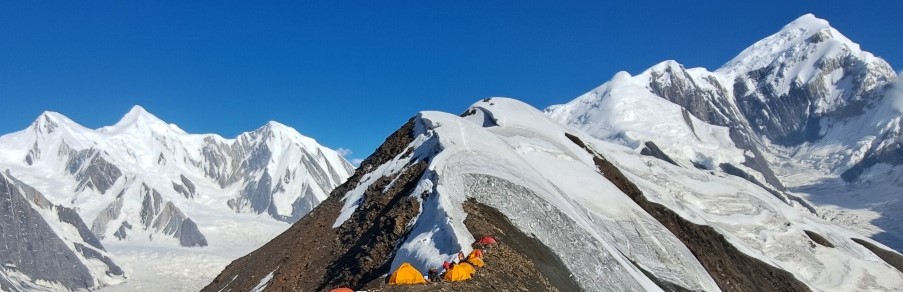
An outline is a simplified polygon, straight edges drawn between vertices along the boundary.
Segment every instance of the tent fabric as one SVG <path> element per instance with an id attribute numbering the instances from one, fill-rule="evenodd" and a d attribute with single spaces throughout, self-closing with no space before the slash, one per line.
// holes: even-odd
<path id="1" fill-rule="evenodd" d="M 456 265 L 446 272 L 443 278 L 446 281 L 454 282 L 458 281 L 462 281 L 471 279 L 475 271 L 473 267 L 469 264 L 465 263 L 460 264 Z"/>
<path id="2" fill-rule="evenodd" d="M 486 245 L 493 244 L 497 244 L 497 242 L 495 238 L 489 235 L 486 235 L 478 240 L 477 243 L 479 244 Z"/>
<path id="3" fill-rule="evenodd" d="M 460 266 L 464 269 L 470 274 L 472 275 L 476 273 L 476 271 L 472 264 L 466 262 L 462 262 L 455 267 Z"/>
<path id="4" fill-rule="evenodd" d="M 485 266 L 485 263 L 481 258 L 473 256 L 474 257 L 468 257 L 467 262 L 468 263 L 476 267 L 480 267 L 481 268 Z"/>
<path id="5" fill-rule="evenodd" d="M 474 249 L 468 256 L 466 260 L 469 263 L 476 267 L 480 267 L 481 268 L 485 266 L 485 262 L 483 260 L 483 255 L 481 250 L 479 249 Z"/>
<path id="6" fill-rule="evenodd" d="M 331 292 L 354 292 L 354 290 L 347 288 L 341 287 L 343 288 L 336 288 L 328 291 Z"/>
<path id="7" fill-rule="evenodd" d="M 395 272 L 391 274 L 389 281 L 389 285 L 401 285 L 422 284 L 426 283 L 422 273 L 408 263 L 403 263 Z"/>

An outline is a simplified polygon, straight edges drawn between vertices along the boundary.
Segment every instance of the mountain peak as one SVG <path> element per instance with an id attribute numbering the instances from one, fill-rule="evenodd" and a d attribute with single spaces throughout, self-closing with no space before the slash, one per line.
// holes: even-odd
<path id="1" fill-rule="evenodd" d="M 33 127 L 38 131 L 47 134 L 52 133 L 62 126 L 70 128 L 83 128 L 83 127 L 67 117 L 57 112 L 51 111 L 45 111 L 32 123 Z"/>
<path id="2" fill-rule="evenodd" d="M 275 121 L 269 121 L 265 124 L 251 133 L 255 133 L 257 135 L 261 135 L 272 138 L 275 137 L 288 137 L 291 139 L 299 139 L 301 141 L 316 142 L 311 138 L 307 137 L 302 134 L 294 128 Z M 307 142 L 305 142 L 305 145 L 308 145 Z"/>
<path id="3" fill-rule="evenodd" d="M 264 126 L 273 129 L 281 129 L 286 130 L 291 128 L 289 127 L 276 121 L 268 121 L 266 125 Z"/>
<path id="4" fill-rule="evenodd" d="M 800 30 L 809 31 L 819 31 L 831 27 L 828 21 L 817 17 L 810 13 L 803 15 L 786 25 L 781 29 L 781 32 Z"/>
<path id="5" fill-rule="evenodd" d="M 659 63 L 651 67 L 639 75 L 648 75 L 652 72 L 657 72 L 661 73 L 668 72 L 675 72 L 686 71 L 683 65 L 674 60 L 667 60 Z"/>
<path id="6" fill-rule="evenodd" d="M 107 131 L 116 131 L 139 127 L 147 127 L 156 130 L 160 130 L 171 129 L 170 125 L 160 119 L 146 110 L 141 105 L 135 105 L 114 125 Z"/>
<path id="7" fill-rule="evenodd" d="M 811 14 L 805 14 L 786 25 L 779 31 L 757 42 L 745 49 L 733 59 L 721 67 L 718 71 L 741 74 L 753 71 L 777 63 L 785 63 L 791 65 L 801 64 L 812 65 L 810 63 L 822 58 L 833 58 L 844 55 L 851 55 L 861 59 L 866 62 L 872 62 L 875 58 L 871 54 L 861 51 L 860 46 L 849 39 L 832 27 L 826 20 L 818 18 Z"/>
<path id="8" fill-rule="evenodd" d="M 148 121 L 162 121 L 158 118 L 152 114 L 147 111 L 146 109 L 139 105 L 134 105 L 124 116 L 120 121 L 120 123 L 124 121 L 136 121 L 142 119 Z"/>

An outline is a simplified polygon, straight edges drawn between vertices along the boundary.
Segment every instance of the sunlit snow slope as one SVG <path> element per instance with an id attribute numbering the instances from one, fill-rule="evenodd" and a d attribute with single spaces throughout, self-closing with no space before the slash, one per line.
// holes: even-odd
<path id="1" fill-rule="evenodd" d="M 903 223 L 899 220 L 902 203 L 899 190 L 903 188 L 903 113 L 892 106 L 896 74 L 887 62 L 863 50 L 823 20 L 809 14 L 793 21 L 774 34 L 755 43 L 713 73 L 701 67 L 688 69 L 674 61 L 665 61 L 635 76 L 622 71 L 599 87 L 565 104 L 550 107 L 545 112 L 556 121 L 585 131 L 594 137 L 637 148 L 651 141 L 679 165 L 708 169 L 718 169 L 766 186 L 803 208 L 807 208 L 824 218 L 850 227 L 897 249 L 903 249 Z"/>
<path id="2" fill-rule="evenodd" d="M 880 244 L 795 207 L 761 186 L 721 171 L 678 166 L 657 158 L 640 154 L 640 150 L 590 137 L 581 131 L 562 126 L 529 105 L 507 98 L 492 98 L 477 102 L 460 117 L 442 112 L 423 112 L 411 120 L 410 133 L 393 134 L 324 205 L 312 212 L 314 218 L 304 218 L 275 241 L 232 263 L 206 290 L 211 291 L 244 291 L 258 284 L 269 289 L 320 289 L 346 285 L 361 289 L 407 261 L 421 271 L 440 266 L 460 251 L 469 252 L 476 235 L 466 225 L 465 201 L 471 199 L 500 211 L 517 229 L 537 239 L 559 258 L 579 286 L 588 291 L 654 291 L 680 289 L 707 291 L 752 291 L 756 289 L 817 290 L 903 289 L 903 274 L 857 240 L 888 250 Z M 349 228 L 369 222 L 384 222 L 408 217 L 369 217 L 365 214 L 387 214 L 412 208 L 418 210 L 414 218 L 387 226 L 389 235 L 360 238 L 369 245 L 342 250 L 333 259 L 306 250 L 329 248 L 290 237 L 294 230 L 321 230 L 325 242 L 380 232 L 378 223 L 359 231 Z M 292 278 L 296 272 L 308 276 L 302 281 L 274 280 L 269 274 Z M 279 247 L 296 246 L 291 253 L 280 253 Z M 378 253 L 370 251 L 381 246 L 395 247 Z M 401 198 L 389 197 L 402 188 Z M 481 279 L 482 283 L 493 285 L 493 279 Z"/>

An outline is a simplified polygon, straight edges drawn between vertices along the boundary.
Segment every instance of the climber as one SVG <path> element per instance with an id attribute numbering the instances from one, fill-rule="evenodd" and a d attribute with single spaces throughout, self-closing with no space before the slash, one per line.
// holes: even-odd
<path id="1" fill-rule="evenodd" d="M 441 281 L 438 270 L 435 268 L 430 268 L 428 272 L 428 278 L 430 282 L 437 282 Z"/>

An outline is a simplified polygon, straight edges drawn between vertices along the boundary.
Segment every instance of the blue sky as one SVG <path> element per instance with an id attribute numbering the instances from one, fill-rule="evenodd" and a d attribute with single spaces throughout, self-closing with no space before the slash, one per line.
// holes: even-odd
<path id="1" fill-rule="evenodd" d="M 349 158 L 365 158 L 395 129 L 420 110 L 436 110 L 459 113 L 476 100 L 493 95 L 519 98 L 539 108 L 568 101 L 604 82 L 620 70 L 637 73 L 661 61 L 673 58 L 686 66 L 715 69 L 755 41 L 769 35 L 804 13 L 814 13 L 874 54 L 886 59 L 897 70 L 903 68 L 900 27 L 903 22 L 903 1 L 626 1 L 549 2 L 533 1 L 397 1 L 267 1 L 223 1 L 196 3 L 153 1 L 66 2 L 36 1 L 3 1 L 0 8 L 0 134 L 24 129 L 45 109 L 60 112 L 90 129 L 112 124 L 137 103 L 160 118 L 193 133 L 217 133 L 227 137 L 255 129 L 270 120 L 282 122 L 332 148 L 346 148 L 353 151 Z"/>

